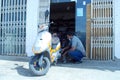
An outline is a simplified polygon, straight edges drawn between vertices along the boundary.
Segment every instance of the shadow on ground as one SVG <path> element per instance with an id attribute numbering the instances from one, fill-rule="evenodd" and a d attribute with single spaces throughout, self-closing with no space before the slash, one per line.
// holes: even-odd
<path id="1" fill-rule="evenodd" d="M 26 68 L 22 65 L 14 64 L 17 66 L 13 69 L 17 70 L 17 73 L 22 76 L 29 77 L 35 77 L 35 76 L 30 70 Z"/>
<path id="2" fill-rule="evenodd" d="M 25 62 L 29 62 L 29 58 L 24 56 L 8 56 L 0 55 L 0 60 L 15 61 Z"/>
<path id="3" fill-rule="evenodd" d="M 60 67 L 64 67 L 75 68 L 88 69 L 95 69 L 104 71 L 107 70 L 114 72 L 115 71 L 120 71 L 120 60 L 118 59 L 117 58 L 114 62 L 113 60 L 104 61 L 90 60 L 83 60 L 83 62 L 81 63 L 65 63 L 67 64 L 60 63 L 55 66 L 55 67 L 59 66 Z"/>

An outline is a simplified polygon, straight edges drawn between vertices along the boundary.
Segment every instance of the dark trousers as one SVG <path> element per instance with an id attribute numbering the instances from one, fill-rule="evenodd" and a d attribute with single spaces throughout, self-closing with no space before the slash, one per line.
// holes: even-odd
<path id="1" fill-rule="evenodd" d="M 78 61 L 79 61 L 84 57 L 81 51 L 76 50 L 68 52 L 68 54 L 73 60 Z"/>

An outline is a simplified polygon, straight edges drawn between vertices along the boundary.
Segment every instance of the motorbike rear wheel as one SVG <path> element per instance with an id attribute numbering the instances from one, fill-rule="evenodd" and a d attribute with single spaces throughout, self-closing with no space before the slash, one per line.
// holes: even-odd
<path id="1" fill-rule="evenodd" d="M 42 64 L 40 66 L 39 63 L 41 56 L 40 57 L 38 56 L 33 56 L 30 61 L 29 63 L 29 67 L 32 72 L 36 75 L 37 75 L 41 76 L 46 74 L 48 71 L 50 67 L 50 61 L 47 57 L 43 57 L 42 60 Z"/>

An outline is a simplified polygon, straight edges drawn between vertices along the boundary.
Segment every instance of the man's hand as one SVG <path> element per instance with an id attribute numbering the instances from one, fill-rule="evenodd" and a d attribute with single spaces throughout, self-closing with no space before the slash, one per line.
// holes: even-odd
<path id="1" fill-rule="evenodd" d="M 63 53 L 65 54 L 61 55 L 64 56 L 69 52 L 67 51 Z"/>

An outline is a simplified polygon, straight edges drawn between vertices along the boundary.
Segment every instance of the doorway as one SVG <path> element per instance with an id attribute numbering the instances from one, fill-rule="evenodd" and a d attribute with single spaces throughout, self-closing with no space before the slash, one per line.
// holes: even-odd
<path id="1" fill-rule="evenodd" d="M 62 32 L 63 32 L 63 33 L 67 31 L 75 32 L 75 2 L 63 2 L 61 3 L 51 3 L 50 6 L 50 22 L 52 22 L 54 23 L 50 25 L 50 30 L 49 28 L 50 32 L 59 32 L 57 33 Z"/>

